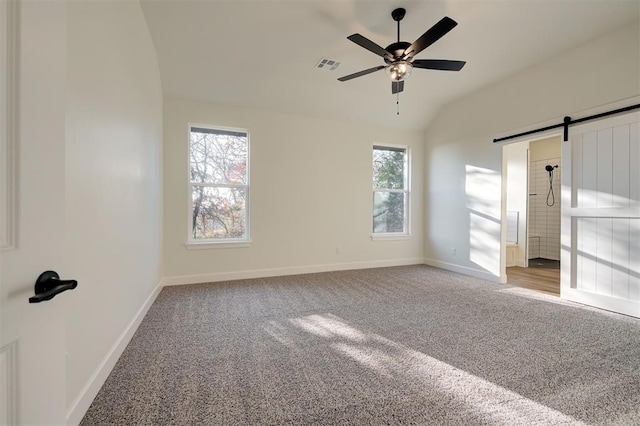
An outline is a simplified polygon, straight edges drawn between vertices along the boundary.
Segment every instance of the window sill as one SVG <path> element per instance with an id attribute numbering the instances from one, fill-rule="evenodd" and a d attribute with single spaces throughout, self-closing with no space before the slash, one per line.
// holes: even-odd
<path id="1" fill-rule="evenodd" d="M 193 241 L 185 243 L 185 247 L 189 250 L 214 249 L 244 248 L 250 247 L 251 241 L 221 241 L 217 242 L 209 241 L 204 241 L 198 242 Z"/>
<path id="2" fill-rule="evenodd" d="M 389 241 L 404 240 L 408 240 L 412 238 L 413 237 L 409 234 L 397 234 L 388 233 L 384 234 L 372 234 L 370 238 L 374 241 Z"/>

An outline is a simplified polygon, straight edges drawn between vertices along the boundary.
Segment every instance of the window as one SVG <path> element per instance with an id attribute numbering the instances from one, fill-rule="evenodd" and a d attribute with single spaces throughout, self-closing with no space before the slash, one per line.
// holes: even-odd
<path id="1" fill-rule="evenodd" d="M 409 192 L 409 170 L 408 151 L 406 147 L 383 146 L 373 146 L 373 235 L 388 234 L 396 235 L 400 234 L 409 235 L 408 220 Z"/>
<path id="2" fill-rule="evenodd" d="M 191 200 L 189 224 L 189 243 L 249 242 L 248 211 L 249 187 L 248 153 L 249 149 L 249 135 L 246 130 L 190 126 L 190 188 Z"/>

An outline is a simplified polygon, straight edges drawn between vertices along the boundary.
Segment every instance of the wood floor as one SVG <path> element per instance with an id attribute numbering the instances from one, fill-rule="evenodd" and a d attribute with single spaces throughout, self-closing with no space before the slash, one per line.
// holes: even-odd
<path id="1" fill-rule="evenodd" d="M 507 283 L 511 285 L 539 291 L 554 295 L 559 296 L 560 292 L 560 270 L 556 269 L 533 268 L 511 267 L 506 268 L 507 278 Z"/>

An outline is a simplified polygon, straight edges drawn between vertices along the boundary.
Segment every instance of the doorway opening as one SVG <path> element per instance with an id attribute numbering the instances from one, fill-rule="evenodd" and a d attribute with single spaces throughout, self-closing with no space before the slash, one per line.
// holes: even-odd
<path id="1" fill-rule="evenodd" d="M 506 190 L 503 195 L 503 203 L 506 207 L 506 259 L 503 277 L 508 284 L 532 289 L 560 296 L 560 249 L 561 227 L 560 203 L 561 175 L 561 135 L 555 135 L 541 139 L 518 142 L 503 146 L 503 179 L 506 184 Z"/>

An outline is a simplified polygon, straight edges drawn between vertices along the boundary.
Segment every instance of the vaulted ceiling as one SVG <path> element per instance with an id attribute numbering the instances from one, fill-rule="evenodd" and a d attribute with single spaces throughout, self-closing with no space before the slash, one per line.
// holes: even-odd
<path id="1" fill-rule="evenodd" d="M 621 27 L 637 22 L 640 18 L 640 0 L 449 0 L 418 1 L 358 0 L 199 0 L 143 0 L 142 6 L 158 56 L 165 95 L 208 102 L 329 118 L 360 121 L 410 129 L 423 129 L 443 105 Z M 446 15 L 458 22 L 458 26 L 434 44 L 415 57 L 419 59 L 442 59 L 465 60 L 468 64 L 459 72 L 414 70 L 399 97 L 400 116 L 396 114 L 396 96 L 391 94 L 389 75 L 382 71 L 346 82 L 337 81 L 338 77 L 383 64 L 382 59 L 348 40 L 347 35 L 359 33 L 384 47 L 396 40 L 396 24 L 389 13 L 396 7 L 406 7 L 406 16 L 401 24 L 401 40 L 411 42 Z M 315 68 L 322 57 L 338 61 L 342 64 L 334 71 Z"/>

